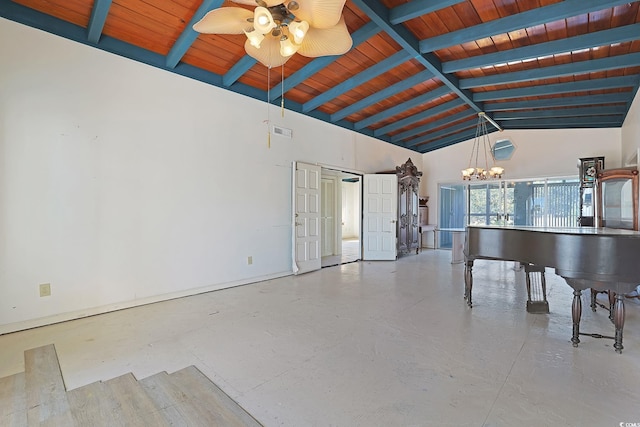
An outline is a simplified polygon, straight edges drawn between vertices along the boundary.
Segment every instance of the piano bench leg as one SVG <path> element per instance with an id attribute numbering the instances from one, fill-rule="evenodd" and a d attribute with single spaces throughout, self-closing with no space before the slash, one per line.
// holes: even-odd
<path id="1" fill-rule="evenodd" d="M 468 307 L 472 308 L 472 293 L 473 277 L 472 275 L 473 261 L 466 261 L 465 266 L 464 278 L 465 282 L 465 288 L 464 297 L 467 301 Z"/>
<path id="2" fill-rule="evenodd" d="M 573 347 L 577 347 L 580 342 L 579 336 L 580 332 L 580 321 L 582 308 L 581 295 L 581 290 L 574 290 L 574 296 L 572 306 L 573 332 L 571 340 Z"/>

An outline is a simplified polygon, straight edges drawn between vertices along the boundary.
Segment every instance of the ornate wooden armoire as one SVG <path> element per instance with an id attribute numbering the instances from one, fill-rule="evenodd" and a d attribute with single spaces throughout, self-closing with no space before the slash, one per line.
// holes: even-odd
<path id="1" fill-rule="evenodd" d="M 401 255 L 413 252 L 418 253 L 419 249 L 419 188 L 420 178 L 423 173 L 418 171 L 416 167 L 409 158 L 403 165 L 396 167 L 396 174 L 398 178 L 398 209 L 397 232 L 397 254 Z"/>

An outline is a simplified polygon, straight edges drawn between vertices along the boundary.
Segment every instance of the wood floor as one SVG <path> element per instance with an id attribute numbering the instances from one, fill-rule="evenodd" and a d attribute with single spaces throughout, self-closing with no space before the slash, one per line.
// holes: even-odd
<path id="1" fill-rule="evenodd" d="M 107 381 L 94 383 L 69 391 L 65 389 L 54 344 L 25 351 L 25 372 L 0 379 L 0 425 L 9 426 L 155 426 L 261 426 L 256 420 L 206 377 L 194 365 L 170 374 L 162 372 L 139 381 L 130 373 Z"/>

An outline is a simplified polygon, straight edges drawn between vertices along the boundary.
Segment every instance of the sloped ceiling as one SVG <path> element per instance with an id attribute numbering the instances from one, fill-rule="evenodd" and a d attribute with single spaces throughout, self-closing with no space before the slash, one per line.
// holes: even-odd
<path id="1" fill-rule="evenodd" d="M 532 129 L 621 127 L 640 83 L 640 2 L 572 0 L 347 0 L 344 10 L 345 21 L 355 43 L 346 55 L 314 58 L 295 55 L 281 68 L 269 70 L 244 53 L 244 35 L 203 35 L 190 28 L 208 11 L 223 6 L 238 6 L 230 1 L 215 0 L 0 0 L 0 16 L 5 18 L 235 92 L 279 105 L 284 94 L 285 108 L 422 153 L 448 146 L 474 137 L 478 112 L 484 112 L 502 129 Z"/>

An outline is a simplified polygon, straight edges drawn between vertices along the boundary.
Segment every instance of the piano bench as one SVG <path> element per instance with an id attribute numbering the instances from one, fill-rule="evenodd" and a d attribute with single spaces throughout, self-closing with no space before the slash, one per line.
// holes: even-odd
<path id="1" fill-rule="evenodd" d="M 531 313 L 540 314 L 540 313 L 547 314 L 549 313 L 549 307 L 546 295 L 545 267 L 525 263 L 523 264 L 526 276 L 526 282 L 528 298 L 526 308 L 527 312 Z"/>

